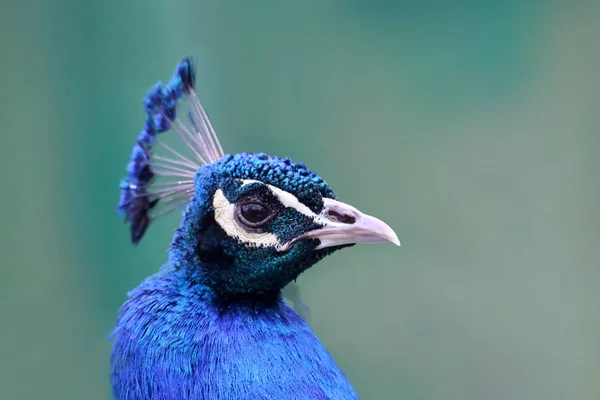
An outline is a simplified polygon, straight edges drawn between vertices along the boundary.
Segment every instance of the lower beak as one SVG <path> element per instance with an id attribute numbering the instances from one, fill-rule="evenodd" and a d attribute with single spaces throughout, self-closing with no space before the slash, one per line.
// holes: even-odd
<path id="1" fill-rule="evenodd" d="M 325 227 L 306 232 L 295 240 L 310 239 L 319 239 L 321 244 L 315 249 L 321 249 L 334 246 L 359 243 L 373 243 L 390 242 L 400 246 L 400 242 L 394 231 L 384 222 L 376 218 L 363 213 L 349 205 L 332 199 L 324 198 L 324 208 L 318 218 L 318 222 L 324 225 Z"/>

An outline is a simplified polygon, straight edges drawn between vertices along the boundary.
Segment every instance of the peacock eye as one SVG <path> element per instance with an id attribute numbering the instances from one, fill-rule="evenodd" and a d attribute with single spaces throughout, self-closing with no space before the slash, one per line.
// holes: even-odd
<path id="1" fill-rule="evenodd" d="M 238 216 L 241 221 L 246 225 L 253 228 L 259 227 L 266 223 L 270 219 L 273 214 L 271 209 L 264 205 L 256 202 L 248 202 L 240 205 L 238 209 L 239 211 Z"/>

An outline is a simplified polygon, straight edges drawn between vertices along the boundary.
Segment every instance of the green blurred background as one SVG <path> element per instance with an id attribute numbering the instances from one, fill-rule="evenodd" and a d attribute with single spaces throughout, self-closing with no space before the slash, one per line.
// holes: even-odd
<path id="1" fill-rule="evenodd" d="M 198 56 L 198 91 L 228 152 L 261 151 L 302 161 L 332 184 L 339 198 L 383 219 L 395 228 L 404 246 L 360 246 L 336 254 L 303 275 L 299 281 L 313 313 L 312 326 L 364 399 L 600 399 L 600 161 L 600 2 L 511 1 L 467 7 L 459 2 L 417 5 L 400 1 L 126 1 L 93 2 L 24 0 L 17 3 L 4 1 L 0 14 L 2 197 L 0 303 L 0 398 L 5 399 L 110 399 L 108 336 L 127 291 L 161 266 L 179 213 L 157 220 L 137 249 L 128 242 L 128 230 L 114 211 L 132 144 L 143 123 L 142 97 L 155 81 L 168 78 L 183 55 Z"/>

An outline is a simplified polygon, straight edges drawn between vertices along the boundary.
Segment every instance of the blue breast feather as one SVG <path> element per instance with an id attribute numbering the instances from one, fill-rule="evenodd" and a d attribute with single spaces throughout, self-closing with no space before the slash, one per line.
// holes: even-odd
<path id="1" fill-rule="evenodd" d="M 113 338 L 115 342 L 112 363 L 113 392 L 116 398 L 125 400 L 142 399 L 352 399 L 358 398 L 345 376 L 305 322 L 278 297 L 271 301 L 242 303 L 222 309 L 213 304 L 212 292 L 202 285 L 194 284 L 194 276 L 181 276 L 192 272 L 175 269 L 171 264 L 167 264 L 156 274 L 130 293 L 130 299 L 124 304 Z"/>

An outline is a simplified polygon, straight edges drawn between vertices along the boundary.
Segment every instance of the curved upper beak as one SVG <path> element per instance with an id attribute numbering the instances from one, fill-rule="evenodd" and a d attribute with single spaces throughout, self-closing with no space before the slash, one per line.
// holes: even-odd
<path id="1" fill-rule="evenodd" d="M 324 209 L 318 217 L 318 222 L 324 225 L 323 227 L 318 229 L 307 232 L 300 236 L 296 240 L 315 238 L 320 240 L 320 245 L 315 249 L 321 249 L 334 246 L 359 243 L 371 243 L 390 242 L 400 246 L 400 242 L 395 232 L 385 223 L 379 219 L 361 212 L 355 208 L 347 204 L 332 199 L 324 198 Z"/>

